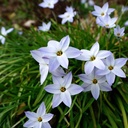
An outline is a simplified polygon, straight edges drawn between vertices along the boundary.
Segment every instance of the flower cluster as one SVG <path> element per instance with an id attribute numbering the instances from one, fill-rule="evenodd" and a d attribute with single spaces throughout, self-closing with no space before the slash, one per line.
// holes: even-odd
<path id="1" fill-rule="evenodd" d="M 30 51 L 33 58 L 39 63 L 40 79 L 41 86 L 47 78 L 49 72 L 52 76 L 53 84 L 50 84 L 44 87 L 44 90 L 49 93 L 53 94 L 52 104 L 52 108 L 59 106 L 63 102 L 66 106 L 71 107 L 72 101 L 71 95 L 76 95 L 82 92 L 86 92 L 91 91 L 92 96 L 96 101 L 100 95 L 100 91 L 106 91 L 104 92 L 112 91 L 112 85 L 114 84 L 116 76 L 123 78 L 127 77 L 122 69 L 122 68 L 127 62 L 128 58 L 121 58 L 115 59 L 114 55 L 111 51 L 107 50 L 100 50 L 100 46 L 98 42 L 94 43 L 90 50 L 84 49 L 79 50 L 79 49 L 70 46 L 70 38 L 68 34 L 67 36 L 63 37 L 60 41 L 52 40 L 48 41 L 47 47 L 42 47 L 36 50 Z M 110 14 L 115 10 L 109 7 L 108 3 L 106 3 L 101 7 L 94 5 L 95 11 L 92 12 L 93 15 L 97 17 L 96 20 L 97 24 L 103 27 L 107 28 L 111 28 L 115 27 L 114 30 L 114 35 L 119 38 L 124 36 L 124 32 L 125 28 L 120 28 L 120 26 L 115 24 L 118 18 L 110 18 Z M 30 119 L 24 124 L 24 127 L 28 127 L 49 128 L 51 127 L 48 122 L 53 116 L 53 114 L 46 114 L 45 106 L 43 102 L 38 109 L 37 113 L 31 112 L 25 112 L 26 116 Z M 69 69 L 69 59 L 75 59 L 80 62 L 80 61 L 84 61 L 84 73 L 79 74 L 75 74 L 82 83 L 82 85 L 80 84 L 72 83 L 72 78 L 73 80 L 74 74 Z M 62 18 L 62 24 L 64 24 L 68 21 L 73 23 L 73 17 L 77 14 L 72 7 L 66 7 L 66 12 L 58 16 L 58 17 Z M 48 1 L 44 0 L 39 6 L 43 7 L 54 8 L 54 6 L 59 0 L 52 0 Z M 43 22 L 41 27 L 40 25 L 38 29 L 44 31 L 48 31 L 51 25 L 51 21 L 47 24 Z"/>

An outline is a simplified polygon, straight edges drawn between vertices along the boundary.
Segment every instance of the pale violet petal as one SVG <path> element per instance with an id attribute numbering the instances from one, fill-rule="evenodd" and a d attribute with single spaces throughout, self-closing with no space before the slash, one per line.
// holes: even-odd
<path id="1" fill-rule="evenodd" d="M 89 77 L 85 74 L 81 74 L 77 76 L 85 83 L 90 84 L 92 83 L 92 78 Z"/>
<path id="2" fill-rule="evenodd" d="M 49 61 L 49 71 L 51 72 L 56 70 L 60 65 L 57 59 L 58 58 L 51 58 Z"/>
<path id="3" fill-rule="evenodd" d="M 11 28 L 6 31 L 7 34 L 13 31 L 14 29 L 15 28 Z"/>
<path id="4" fill-rule="evenodd" d="M 102 11 L 101 7 L 100 7 L 96 5 L 94 5 L 94 7 L 95 11 L 100 13 Z"/>
<path id="5" fill-rule="evenodd" d="M 110 73 L 110 69 L 109 71 L 107 67 L 106 66 L 104 70 L 100 70 L 100 69 L 96 71 L 96 74 L 99 75 L 105 75 L 109 73 Z"/>
<path id="6" fill-rule="evenodd" d="M 107 66 L 111 66 L 109 65 L 114 66 L 115 62 L 115 60 L 113 54 L 112 54 L 106 58 L 106 62 Z"/>
<path id="7" fill-rule="evenodd" d="M 64 92 L 60 94 L 62 95 L 60 95 L 63 102 L 66 106 L 70 107 L 71 105 L 72 100 L 71 97 L 70 93 L 67 91 Z"/>
<path id="8" fill-rule="evenodd" d="M 1 34 L 5 36 L 7 35 L 5 27 L 2 27 L 1 30 Z"/>
<path id="9" fill-rule="evenodd" d="M 41 86 L 43 84 L 46 79 L 47 75 L 48 75 L 48 71 L 49 69 L 47 65 L 43 65 L 43 67 L 41 71 L 40 72 L 41 75 L 40 80 Z"/>
<path id="10" fill-rule="evenodd" d="M 53 114 L 49 113 L 44 115 L 43 116 L 43 122 L 47 122 L 51 120 L 53 118 Z"/>
<path id="11" fill-rule="evenodd" d="M 65 53 L 64 52 L 61 56 L 57 56 L 57 59 L 60 65 L 65 68 L 67 69 L 68 67 L 69 62 L 67 57 Z M 57 66 L 57 68 L 58 68 L 58 67 Z"/>
<path id="12" fill-rule="evenodd" d="M 83 91 L 83 88 L 81 86 L 74 84 L 70 84 L 72 85 L 68 88 L 68 92 L 69 91 L 71 95 L 75 95 L 78 94 Z"/>
<path id="13" fill-rule="evenodd" d="M 42 55 L 49 58 L 50 57 L 56 57 L 57 55 L 56 54 L 57 50 L 53 47 L 44 47 L 37 49 L 42 52 Z"/>
<path id="14" fill-rule="evenodd" d="M 30 128 L 35 126 L 37 122 L 31 120 L 27 120 L 29 121 L 25 122 L 23 126 L 27 128 Z"/>
<path id="15" fill-rule="evenodd" d="M 105 12 L 109 11 L 108 10 L 108 2 L 106 2 L 103 6 L 102 8 L 104 11 Z"/>
<path id="16" fill-rule="evenodd" d="M 58 106 L 62 101 L 62 98 L 61 100 L 60 94 L 55 94 L 53 97 L 52 104 L 52 108 L 54 108 Z"/>
<path id="17" fill-rule="evenodd" d="M 1 40 L 1 43 L 4 44 L 5 42 L 5 38 L 4 36 Z"/>
<path id="18" fill-rule="evenodd" d="M 100 90 L 105 91 L 111 91 L 112 89 L 110 85 L 106 82 L 99 84 L 100 88 Z"/>
<path id="19" fill-rule="evenodd" d="M 32 56 L 37 62 L 42 64 L 46 64 L 44 60 L 43 59 L 43 55 L 40 51 L 36 50 L 34 50 L 30 51 L 30 52 Z"/>
<path id="20" fill-rule="evenodd" d="M 111 71 L 110 73 L 106 75 L 107 83 L 108 81 L 109 85 L 112 85 L 114 83 L 115 79 L 115 73 L 114 75 Z"/>
<path id="21" fill-rule="evenodd" d="M 60 67 L 58 67 L 55 71 L 51 72 L 53 74 L 51 75 L 58 76 L 62 76 L 66 75 L 66 74 L 62 68 Z"/>
<path id="22" fill-rule="evenodd" d="M 91 89 L 91 84 L 87 84 L 85 82 L 82 86 L 84 90 L 82 91 L 85 92 L 92 90 Z"/>
<path id="23" fill-rule="evenodd" d="M 96 58 L 93 62 L 92 60 L 93 65 L 99 69 L 104 70 L 105 68 L 105 66 L 103 62 L 102 61 L 102 60 Z"/>
<path id="24" fill-rule="evenodd" d="M 46 112 L 46 108 L 44 103 L 43 101 L 37 110 L 38 117 L 39 116 L 43 116 Z"/>
<path id="25" fill-rule="evenodd" d="M 66 56 L 69 58 L 74 58 L 78 57 L 81 53 L 81 51 L 76 48 L 70 47 L 65 51 Z"/>
<path id="26" fill-rule="evenodd" d="M 102 50 L 100 50 L 97 55 L 98 58 L 100 59 L 104 59 L 110 55 L 112 53 L 110 51 Z"/>
<path id="27" fill-rule="evenodd" d="M 38 117 L 36 113 L 34 112 L 27 111 L 25 112 L 26 118 L 27 116 L 30 120 L 34 121 L 37 120 L 37 116 Z"/>
<path id="28" fill-rule="evenodd" d="M 63 83 L 64 79 L 60 76 L 53 76 L 55 75 L 52 76 L 53 82 L 54 84 L 61 85 Z"/>
<path id="29" fill-rule="evenodd" d="M 60 47 L 63 52 L 68 49 L 70 41 L 70 40 L 69 36 L 66 36 L 62 38 L 60 42 Z"/>
<path id="30" fill-rule="evenodd" d="M 109 8 L 107 12 L 108 16 L 109 15 L 113 12 L 114 12 L 115 9 L 111 8 Z"/>
<path id="31" fill-rule="evenodd" d="M 50 124 L 47 122 L 43 123 L 42 122 L 42 127 L 40 128 L 51 128 Z"/>
<path id="32" fill-rule="evenodd" d="M 97 74 L 95 78 L 98 80 L 98 83 L 102 83 L 106 81 L 106 77 L 104 76 L 100 76 L 100 78 Z"/>
<path id="33" fill-rule="evenodd" d="M 115 66 L 113 70 L 112 71 L 114 74 L 120 77 L 121 77 L 125 78 L 126 76 L 122 69 L 116 66 Z"/>
<path id="34" fill-rule="evenodd" d="M 93 62 L 89 61 L 87 62 L 86 62 L 84 66 L 84 70 L 86 74 L 90 74 L 93 70 L 94 69 L 94 65 Z"/>
<path id="35" fill-rule="evenodd" d="M 54 94 L 60 94 L 61 90 L 60 92 L 60 85 L 54 84 L 49 84 L 51 85 L 47 85 L 44 89 L 48 92 Z"/>
<path id="36" fill-rule="evenodd" d="M 95 100 L 96 99 L 97 100 L 100 94 L 100 89 L 98 84 L 94 84 L 96 85 L 92 85 L 91 88 L 91 92 Z"/>
<path id="37" fill-rule="evenodd" d="M 115 60 L 115 65 L 120 68 L 125 65 L 128 59 L 124 58 L 120 58 Z"/>
<path id="38" fill-rule="evenodd" d="M 64 80 L 63 85 L 64 86 L 67 88 L 71 85 L 72 79 L 72 73 L 70 71 L 68 74 L 64 76 Z"/>
<path id="39" fill-rule="evenodd" d="M 97 42 L 91 47 L 90 51 L 92 54 L 92 55 L 96 56 L 98 54 L 99 50 L 99 43 Z"/>
<path id="40" fill-rule="evenodd" d="M 50 40 L 48 43 L 48 47 L 55 49 L 56 49 L 56 51 L 60 50 L 60 43 L 58 41 L 54 40 Z"/>

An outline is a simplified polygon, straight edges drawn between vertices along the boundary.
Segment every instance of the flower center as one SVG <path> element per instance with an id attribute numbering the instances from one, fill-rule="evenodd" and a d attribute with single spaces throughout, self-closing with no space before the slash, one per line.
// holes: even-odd
<path id="1" fill-rule="evenodd" d="M 120 33 L 117 33 L 117 36 L 120 36 Z"/>
<path id="2" fill-rule="evenodd" d="M 62 51 L 58 51 L 56 54 L 58 56 L 60 56 L 64 53 Z"/>
<path id="3" fill-rule="evenodd" d="M 89 59 L 92 61 L 94 61 L 96 59 L 95 56 L 93 56 Z"/>
<path id="4" fill-rule="evenodd" d="M 65 92 L 66 90 L 66 88 L 65 87 L 61 87 L 60 90 L 61 92 Z"/>
<path id="5" fill-rule="evenodd" d="M 96 84 L 98 82 L 97 79 L 93 79 L 92 83 L 93 81 L 93 84 Z"/>
<path id="6" fill-rule="evenodd" d="M 109 24 L 106 24 L 106 27 L 109 27 Z"/>
<path id="7" fill-rule="evenodd" d="M 103 13 L 102 11 L 101 16 L 104 16 L 104 12 Z"/>
<path id="8" fill-rule="evenodd" d="M 113 66 L 109 66 L 108 68 L 109 70 L 113 70 Z"/>
<path id="9" fill-rule="evenodd" d="M 40 117 L 38 119 L 39 122 L 42 122 L 43 119 Z"/>

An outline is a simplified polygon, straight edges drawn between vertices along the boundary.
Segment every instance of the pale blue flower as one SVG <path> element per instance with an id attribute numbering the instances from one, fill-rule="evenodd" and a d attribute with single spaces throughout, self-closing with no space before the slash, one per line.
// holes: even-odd
<path id="1" fill-rule="evenodd" d="M 97 41 L 92 47 L 89 52 L 89 50 L 84 50 L 84 49 L 80 51 L 82 52 L 80 56 L 76 58 L 76 59 L 84 61 L 87 61 L 84 66 L 85 73 L 88 74 L 89 74 L 93 71 L 94 67 L 98 67 L 96 68 L 101 69 L 103 70 L 105 67 L 104 62 L 103 64 L 102 59 L 106 58 L 107 57 L 111 54 L 111 52 L 106 50 L 99 50 L 99 44 Z"/>
<path id="2" fill-rule="evenodd" d="M 79 56 L 81 52 L 79 52 L 81 51 L 77 49 L 72 47 L 69 47 L 70 40 L 69 36 L 66 36 L 62 38 L 60 42 L 53 40 L 52 40 L 48 42 L 48 46 L 47 47 L 43 47 L 39 49 L 45 57 L 49 58 L 49 67 L 51 72 L 57 69 L 60 65 L 65 68 L 67 69 L 69 64 L 68 58 L 75 58 Z"/>
<path id="3" fill-rule="evenodd" d="M 74 11 L 74 8 L 70 7 L 67 6 L 66 8 L 66 12 L 65 13 L 58 16 L 60 18 L 62 18 L 62 22 L 60 23 L 65 24 L 67 21 L 72 22 L 73 22 L 73 18 L 76 14 L 76 11 Z"/>
<path id="4" fill-rule="evenodd" d="M 43 31 L 49 31 L 51 26 L 51 22 L 48 22 L 47 24 L 44 22 L 42 22 L 42 26 L 40 26 L 39 25 L 38 30 Z"/>
<path id="5" fill-rule="evenodd" d="M 103 60 L 103 61 L 105 65 L 105 69 L 103 70 L 98 70 L 97 73 L 99 75 L 105 75 L 108 83 L 111 85 L 113 84 L 115 80 L 115 76 L 116 76 L 120 77 L 125 78 L 126 76 L 122 69 L 120 68 L 123 67 L 128 59 L 126 58 L 122 58 L 114 59 L 114 57 L 112 53 L 110 56 Z"/>
<path id="6" fill-rule="evenodd" d="M 102 8 L 96 5 L 94 5 L 95 12 L 94 10 L 92 13 L 92 14 L 98 17 L 103 17 L 107 15 L 109 15 L 116 9 L 110 8 L 109 7 L 108 2 L 104 4 Z"/>
<path id="7" fill-rule="evenodd" d="M 104 16 L 106 17 L 98 17 L 96 21 L 98 25 L 106 28 L 112 28 L 116 26 L 116 24 L 115 24 L 118 18 L 116 17 L 112 18 L 108 15 Z"/>
<path id="8" fill-rule="evenodd" d="M 53 9 L 55 4 L 59 1 L 57 0 L 43 0 L 43 2 L 39 4 L 40 7 Z"/>
<path id="9" fill-rule="evenodd" d="M 1 29 L 0 40 L 3 45 L 5 42 L 5 36 L 8 36 L 6 35 L 14 30 L 14 28 L 11 28 L 7 30 L 6 31 L 5 27 L 2 27 Z"/>
<path id="10" fill-rule="evenodd" d="M 93 97 L 97 100 L 100 94 L 100 90 L 103 91 L 111 91 L 112 90 L 110 85 L 106 82 L 106 80 L 105 76 L 100 76 L 96 74 L 96 69 L 95 69 L 91 72 L 92 73 L 88 75 L 86 74 L 81 74 L 80 73 L 79 78 L 84 82 L 82 86 L 84 88 L 84 92 L 91 91 Z"/>
<path id="11" fill-rule="evenodd" d="M 118 24 L 115 29 L 114 27 L 114 34 L 116 37 L 120 37 L 124 36 L 125 32 L 124 34 L 125 28 L 125 27 L 120 28 L 120 26 Z"/>
<path id="12" fill-rule="evenodd" d="M 49 121 L 53 118 L 53 114 L 49 113 L 47 115 L 45 106 L 44 102 L 38 107 L 40 108 L 38 108 L 36 113 L 34 112 L 26 111 L 25 114 L 29 119 L 23 126 L 29 128 L 51 128 L 50 124 L 47 122 Z"/>
<path id="13" fill-rule="evenodd" d="M 71 84 L 72 80 L 72 74 L 71 72 L 69 73 L 63 77 L 57 77 L 53 76 L 53 84 L 51 84 L 45 87 L 45 90 L 50 93 L 54 94 L 52 102 L 52 106 L 53 108 L 57 107 L 62 101 L 66 106 L 70 107 L 72 102 L 71 95 L 75 95 L 78 94 L 83 91 L 83 88 L 80 86 L 75 84 Z"/>

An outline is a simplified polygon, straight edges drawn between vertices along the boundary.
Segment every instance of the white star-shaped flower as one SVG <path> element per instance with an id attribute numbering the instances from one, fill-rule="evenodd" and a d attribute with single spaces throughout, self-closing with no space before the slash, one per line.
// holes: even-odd
<path id="1" fill-rule="evenodd" d="M 120 26 L 118 24 L 115 29 L 114 27 L 114 34 L 116 37 L 120 37 L 124 36 L 125 32 L 124 34 L 125 28 L 125 27 L 120 28 Z"/>
<path id="2" fill-rule="evenodd" d="M 53 108 L 57 107 L 62 101 L 66 106 L 70 107 L 72 102 L 71 95 L 75 95 L 78 94 L 83 91 L 83 88 L 80 86 L 75 84 L 71 84 L 72 80 L 72 74 L 71 72 L 69 73 L 62 78 L 63 77 L 57 77 L 53 76 L 53 82 L 54 84 L 47 85 L 45 88 L 46 91 L 50 93 L 54 94 L 52 102 L 52 106 Z"/>
<path id="3" fill-rule="evenodd" d="M 92 13 L 92 14 L 98 17 L 103 17 L 107 15 L 109 15 L 116 9 L 110 8 L 109 7 L 108 2 L 104 4 L 102 8 L 96 5 L 94 5 L 95 12 L 94 10 Z"/>
<path id="4" fill-rule="evenodd" d="M 84 61 L 86 61 L 84 68 L 86 74 L 89 74 L 93 71 L 94 67 L 98 67 L 96 68 L 101 69 L 103 70 L 105 67 L 104 62 L 103 64 L 102 59 L 106 58 L 107 57 L 111 54 L 111 52 L 106 50 L 99 50 L 99 44 L 97 41 L 92 47 L 89 52 L 89 50 L 81 50 L 81 52 L 82 52 L 80 56 L 76 58 L 76 59 Z"/>
<path id="5" fill-rule="evenodd" d="M 57 0 L 44 0 L 43 2 L 39 4 L 39 6 L 45 8 L 49 8 L 53 9 L 55 4 L 59 1 Z"/>
<path id="6" fill-rule="evenodd" d="M 91 91 L 92 94 L 95 99 L 97 100 L 100 94 L 100 90 L 103 91 L 111 91 L 112 90 L 110 85 L 106 82 L 106 80 L 105 76 L 100 76 L 96 74 L 96 70 L 95 69 L 91 72 L 92 73 L 88 75 L 86 74 L 81 74 L 80 73 L 79 78 L 84 82 L 82 86 L 84 88 L 84 92 Z"/>
<path id="7" fill-rule="evenodd" d="M 39 106 L 39 109 L 38 107 L 36 114 L 35 112 L 31 112 L 29 111 L 25 112 L 25 115 L 30 119 L 22 126 L 29 128 L 51 128 L 50 124 L 47 122 L 49 121 L 53 118 L 53 114 L 50 113 L 46 114 L 46 110 L 44 102 Z"/>
<path id="8" fill-rule="evenodd" d="M 8 36 L 6 35 L 14 30 L 14 28 L 11 28 L 7 30 L 6 31 L 5 27 L 2 27 L 1 30 L 0 39 L 2 44 L 6 43 L 5 42 L 5 36 Z"/>
<path id="9" fill-rule="evenodd" d="M 97 20 L 97 24 L 103 27 L 108 28 L 112 28 L 116 26 L 115 23 L 116 22 L 118 18 L 116 17 L 112 18 L 108 15 L 104 16 L 106 17 L 98 17 Z"/>
<path id="10" fill-rule="evenodd" d="M 65 24 L 67 21 L 72 22 L 73 22 L 73 18 L 76 14 L 76 10 L 75 12 L 74 9 L 71 7 L 66 7 L 66 12 L 65 13 L 58 16 L 60 18 L 62 18 L 62 22 L 60 23 Z"/>
<path id="11" fill-rule="evenodd" d="M 68 58 L 75 58 L 79 56 L 81 52 L 79 52 L 81 51 L 77 49 L 72 47 L 69 47 L 70 40 L 69 36 L 66 36 L 62 38 L 60 42 L 53 40 L 52 40 L 48 42 L 48 46 L 46 47 L 44 47 L 40 48 L 40 50 L 45 57 L 49 58 L 49 67 L 51 72 L 57 69 L 60 65 L 65 68 L 67 69 L 69 64 Z"/>
<path id="12" fill-rule="evenodd" d="M 111 85 L 113 84 L 115 80 L 115 76 L 116 76 L 120 77 L 125 78 L 126 76 L 122 69 L 120 68 L 125 65 L 125 64 L 128 59 L 127 58 L 123 58 L 115 59 L 114 58 L 113 54 L 112 54 L 105 59 L 103 61 L 105 65 L 105 69 L 103 70 L 98 70 L 96 73 L 99 75 L 105 75 L 108 83 Z"/>
<path id="13" fill-rule="evenodd" d="M 42 22 L 42 26 L 40 26 L 39 25 L 38 30 L 43 31 L 49 31 L 51 26 L 51 22 L 48 22 L 47 24 L 44 22 Z"/>

